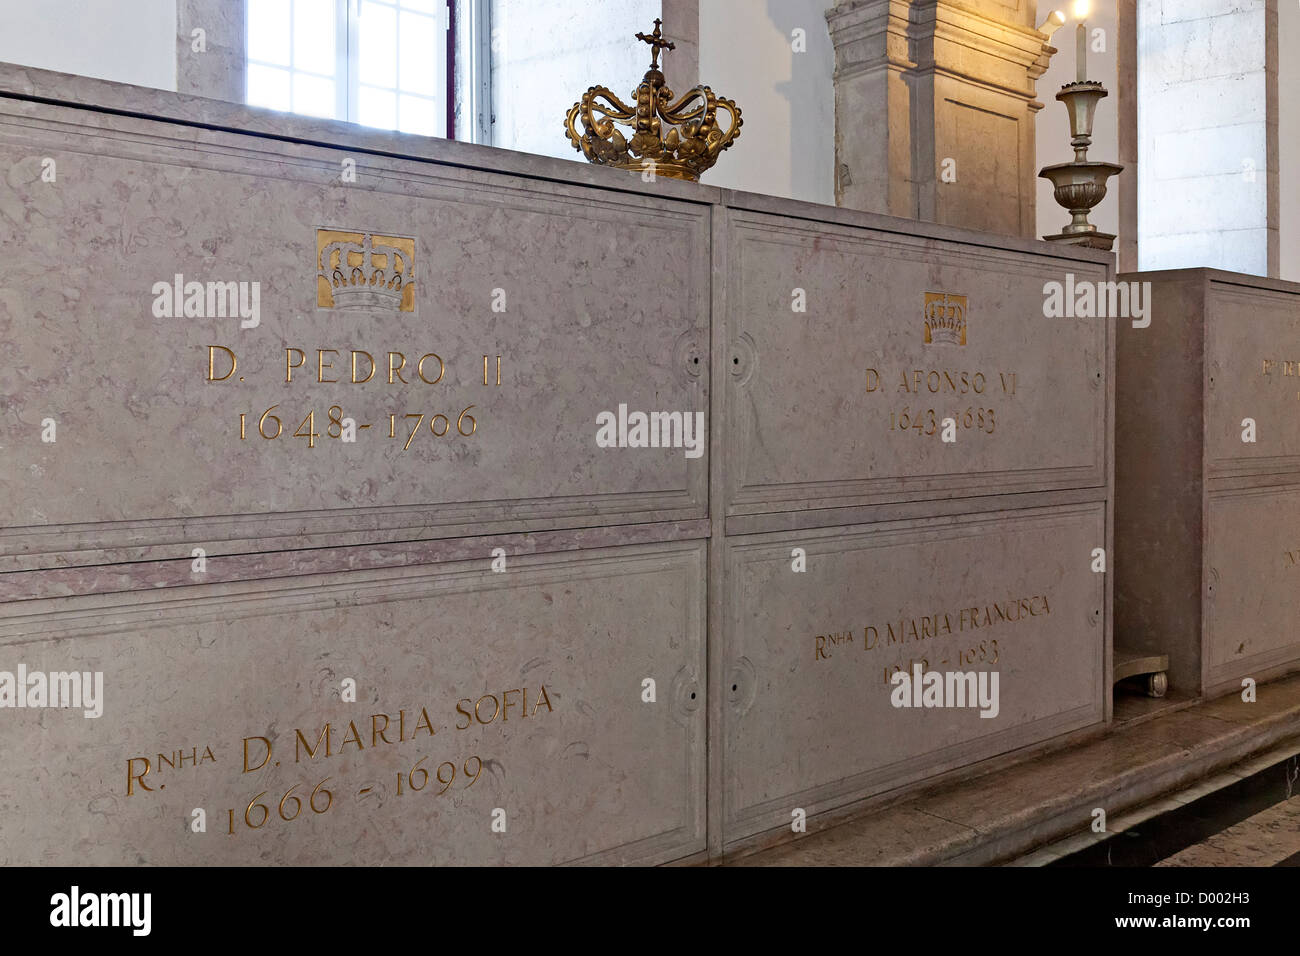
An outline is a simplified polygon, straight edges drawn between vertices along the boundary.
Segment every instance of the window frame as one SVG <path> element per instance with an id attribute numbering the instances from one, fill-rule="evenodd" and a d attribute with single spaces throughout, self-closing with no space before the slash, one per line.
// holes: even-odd
<path id="1" fill-rule="evenodd" d="M 490 0 L 443 0 L 442 6 L 435 4 L 435 22 L 444 26 L 445 44 L 442 51 L 435 32 L 435 47 L 429 54 L 442 60 L 441 90 L 436 89 L 432 97 L 442 132 L 430 134 L 406 133 L 410 135 L 426 135 L 453 140 L 460 136 L 482 143 L 483 122 L 457 122 L 458 87 L 463 84 L 477 92 L 484 84 L 477 73 L 487 72 L 486 83 L 490 90 L 490 62 L 472 54 L 474 74 L 468 75 L 459 69 L 458 54 L 463 48 L 458 32 L 458 8 L 464 6 L 471 23 L 484 22 L 490 11 Z M 334 120 L 360 125 L 360 25 L 363 0 L 334 0 L 335 34 Z M 290 114 L 313 116 L 292 110 L 294 74 L 318 75 L 295 66 L 292 34 L 295 4 L 290 3 L 289 66 L 255 60 L 249 57 L 251 1 L 245 4 L 244 33 L 246 63 L 244 101 L 249 102 L 249 65 L 288 71 L 290 79 Z M 392 91 L 395 98 L 402 95 L 399 73 Z M 391 4 L 399 16 L 402 9 L 399 0 L 380 0 Z M 470 97 L 476 104 L 484 102 L 480 92 Z M 380 130 L 387 127 L 366 127 Z M 400 99 L 397 106 L 400 117 Z"/>

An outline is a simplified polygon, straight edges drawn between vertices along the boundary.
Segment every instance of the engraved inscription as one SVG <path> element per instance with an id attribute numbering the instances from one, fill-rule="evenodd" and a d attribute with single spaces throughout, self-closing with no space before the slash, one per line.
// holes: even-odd
<path id="1" fill-rule="evenodd" d="M 1017 396 L 1017 372 L 1008 370 L 987 373 L 980 370 L 948 368 L 913 369 L 899 371 L 893 394 L 915 397 L 916 401 L 890 408 L 889 431 L 913 431 L 918 435 L 933 436 L 938 433 L 945 418 L 952 418 L 958 429 L 992 435 L 997 429 L 997 413 L 990 400 L 995 395 L 1009 401 Z M 878 368 L 866 368 L 865 391 L 869 394 L 887 394 L 890 388 Z M 936 405 L 925 405 L 930 396 L 936 396 Z"/>
<path id="2" fill-rule="evenodd" d="M 293 764 L 322 764 L 339 756 L 439 739 L 437 733 L 450 729 L 459 732 L 496 723 L 541 718 L 555 711 L 551 695 L 544 684 L 536 688 L 522 687 L 457 699 L 448 724 L 436 724 L 427 707 L 400 708 L 394 713 L 376 713 L 364 718 L 294 729 L 279 746 L 272 736 L 257 734 L 243 737 L 240 743 L 241 776 L 274 768 L 291 759 Z M 272 796 L 265 790 L 252 796 L 243 808 L 227 808 L 227 835 L 263 828 L 271 820 L 289 824 L 304 814 L 323 815 L 333 807 L 341 784 L 331 774 L 318 779 L 313 775 Z M 399 798 L 427 790 L 436 796 L 475 785 L 486 761 L 477 753 L 457 755 L 450 747 L 416 758 L 409 767 L 397 772 L 392 791 Z M 219 760 L 220 749 L 209 744 L 165 752 L 130 756 L 126 762 L 126 797 L 161 791 L 182 770 L 199 770 L 208 764 L 233 763 Z M 355 790 L 358 800 L 382 785 L 376 780 L 369 780 Z"/>
<path id="3" fill-rule="evenodd" d="M 983 606 L 969 607 L 866 625 L 860 629 L 863 652 L 886 651 L 896 647 L 977 632 L 1049 615 L 1051 611 L 1048 595 L 1043 594 L 992 602 Z M 931 655 L 939 666 L 967 666 L 980 662 L 994 664 L 1001 658 L 998 639 L 986 636 L 973 643 L 939 641 L 930 656 L 909 659 L 903 663 L 883 667 L 883 680 L 887 684 L 892 673 L 900 671 L 909 672 L 915 663 L 931 669 Z M 838 630 L 816 635 L 813 639 L 814 660 L 829 660 L 835 650 L 857 643 L 858 630 Z"/>
<path id="4" fill-rule="evenodd" d="M 1272 380 L 1282 378 L 1295 378 L 1300 379 L 1300 360 L 1296 361 L 1280 360 L 1264 358 L 1261 362 L 1261 375 L 1267 379 Z M 1300 400 L 1300 388 L 1296 394 L 1297 400 Z M 1296 385 L 1300 385 L 1299 380 Z"/>
<path id="5" fill-rule="evenodd" d="M 284 349 L 284 385 L 299 383 L 363 385 L 373 382 L 390 385 L 437 386 L 445 380 L 449 366 L 436 351 L 418 355 L 389 349 L 381 362 L 375 360 L 378 353 L 363 349 L 346 349 L 347 359 L 339 361 L 345 350 L 329 348 L 315 348 L 315 360 L 309 363 L 307 348 L 289 347 Z M 240 442 L 259 437 L 269 442 L 284 437 L 303 439 L 312 450 L 322 438 L 350 443 L 378 422 L 357 420 L 336 403 L 320 409 L 306 406 L 290 409 L 275 403 L 260 411 L 256 409 L 238 412 L 238 433 Z M 469 438 L 478 432 L 477 402 L 457 403 L 450 406 L 381 412 L 376 419 L 388 418 L 387 438 L 403 441 L 402 452 L 407 451 L 426 427 L 433 438 Z M 243 383 L 239 355 L 226 345 L 208 345 L 206 383 Z M 492 387 L 502 386 L 502 355 L 482 355 L 482 385 Z"/>

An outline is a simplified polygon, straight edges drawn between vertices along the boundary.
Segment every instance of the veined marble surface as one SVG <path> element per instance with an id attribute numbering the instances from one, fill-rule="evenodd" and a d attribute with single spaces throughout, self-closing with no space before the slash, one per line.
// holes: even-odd
<path id="1" fill-rule="evenodd" d="M 1111 547 L 1111 338 L 1102 325 L 1045 318 L 1040 291 L 1049 280 L 1110 275 L 1108 254 L 669 181 L 77 78 L 0 65 L 0 240 L 14 252 L 0 300 L 0 394 L 7 415 L 0 424 L 0 666 L 102 671 L 108 691 L 102 718 L 49 709 L 0 712 L 0 749 L 22 756 L 4 791 L 0 839 L 10 862 L 658 862 L 713 854 L 788 825 L 794 799 L 814 813 L 1106 720 L 1110 579 L 1089 569 L 1091 549 Z M 882 706 L 875 663 L 812 671 L 814 635 L 1042 595 L 1055 614 L 999 646 L 1008 688 L 996 721 L 949 713 L 937 722 Z M 321 306 L 320 231 L 414 245 L 411 310 Z M 979 438 L 974 400 L 933 410 L 972 415 L 956 442 L 889 425 L 911 383 L 1016 373 L 1017 386 Z M 262 822 L 254 804 L 309 793 L 328 772 L 316 757 L 243 770 L 243 740 L 266 737 L 280 752 L 331 722 L 337 808 Z M 702 452 L 598 445 L 597 416 L 625 410 L 702 416 Z M 174 280 L 259 284 L 259 316 L 159 314 L 159 296 Z M 457 728 L 457 703 L 535 686 L 555 690 L 554 711 Z M 395 789 L 453 759 L 460 773 L 472 755 L 486 768 L 473 789 L 412 807 Z M 370 721 L 429 701 L 433 748 L 381 747 Z M 966 345 L 924 342 L 927 295 L 966 298 Z M 160 771 L 158 791 L 128 793 L 130 760 L 209 746 L 215 758 Z M 946 637 L 929 641 L 955 667 L 977 646 Z M 376 359 L 376 378 L 350 382 L 354 351 Z M 349 444 L 329 433 L 346 419 L 370 427 Z M 207 808 L 208 837 L 190 839 L 192 809 Z M 805 575 L 789 568 L 798 547 L 815 562 Z M 343 700 L 342 678 L 356 677 L 358 702 Z M 493 810 L 505 810 L 508 836 L 491 830 Z M 406 380 L 387 382 L 395 353 Z M 471 404 L 472 435 L 455 427 Z"/>

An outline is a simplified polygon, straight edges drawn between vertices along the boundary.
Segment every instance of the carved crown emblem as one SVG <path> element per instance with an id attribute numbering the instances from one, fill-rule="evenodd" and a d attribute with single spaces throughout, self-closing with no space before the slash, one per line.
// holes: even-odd
<path id="1" fill-rule="evenodd" d="M 318 307 L 345 310 L 390 311 L 414 311 L 413 266 L 414 240 L 372 234 L 318 230 Z"/>
<path id="2" fill-rule="evenodd" d="M 924 302 L 924 343 L 931 344 L 966 345 L 967 314 L 967 296 L 944 293 L 926 292 Z"/>
<path id="3" fill-rule="evenodd" d="M 636 38 L 652 46 L 652 64 L 634 93 L 635 107 L 623 103 L 606 87 L 594 86 L 568 111 L 565 124 L 567 138 L 591 163 L 645 171 L 677 179 L 696 181 L 738 137 L 742 122 L 739 109 L 733 101 L 716 96 L 708 86 L 697 86 L 675 103 L 657 61 L 662 50 L 676 49 L 674 44 L 661 38 L 661 20 L 656 18 L 653 35 L 638 33 Z M 725 131 L 718 126 L 717 111 L 727 112 L 728 126 Z M 619 125 L 629 128 L 632 137 L 625 136 Z M 584 131 L 580 134 L 574 125 L 580 119 Z"/>

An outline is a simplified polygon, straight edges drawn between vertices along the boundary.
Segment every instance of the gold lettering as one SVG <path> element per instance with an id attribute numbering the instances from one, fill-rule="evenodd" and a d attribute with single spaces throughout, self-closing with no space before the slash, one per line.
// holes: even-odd
<path id="1" fill-rule="evenodd" d="M 421 719 L 417 723 L 412 734 L 412 740 L 423 726 L 430 736 L 434 735 L 435 731 L 432 725 L 426 709 L 421 707 Z"/>
<path id="2" fill-rule="evenodd" d="M 502 692 L 502 716 L 503 722 L 508 721 L 508 712 L 510 704 L 508 696 L 511 693 L 520 693 L 519 689 L 505 690 Z"/>
<path id="3" fill-rule="evenodd" d="M 286 348 L 286 383 L 291 382 L 292 369 L 301 368 L 305 361 L 305 353 L 301 350 L 293 348 Z M 297 352 L 298 358 L 298 362 L 293 362 L 293 353 Z"/>
<path id="4" fill-rule="evenodd" d="M 496 717 L 499 710 L 499 703 L 494 695 L 490 694 L 485 694 L 476 701 L 474 710 L 476 719 L 482 724 L 486 724 L 492 722 Z M 494 709 L 492 715 L 486 721 L 481 718 L 480 709 L 481 704 L 484 699 L 493 699 Z"/>
<path id="5" fill-rule="evenodd" d="M 127 769 L 128 775 L 128 796 L 133 795 L 134 791 L 134 784 L 138 782 L 142 789 L 146 791 L 152 792 L 153 788 L 151 788 L 144 782 L 144 778 L 150 773 L 151 767 L 150 762 L 147 757 L 134 757 L 127 760 L 128 765 Z M 144 765 L 144 770 L 137 775 L 132 773 L 132 766 L 135 761 L 142 761 Z"/>
<path id="6" fill-rule="evenodd" d="M 540 690 L 538 701 L 536 702 L 533 711 L 534 716 L 542 703 L 545 703 L 549 712 L 554 712 L 546 690 L 545 686 L 543 685 Z"/>
<path id="7" fill-rule="evenodd" d="M 272 747 L 271 742 L 266 737 L 256 736 L 251 737 L 245 737 L 243 740 L 243 774 L 257 770 L 266 765 L 270 758 Z M 265 751 L 264 755 L 260 763 L 255 766 L 250 766 L 249 759 L 249 742 L 253 740 L 261 741 L 264 747 Z"/>
<path id="8" fill-rule="evenodd" d="M 389 722 L 389 717 L 385 714 L 379 714 L 377 715 L 372 715 L 372 749 L 376 744 L 378 739 L 382 739 L 387 744 L 391 743 L 386 736 L 386 732 Z M 383 727 L 378 727 L 378 721 L 383 718 Z"/>
<path id="9" fill-rule="evenodd" d="M 417 373 L 424 382 L 431 385 L 436 384 L 441 380 L 445 372 L 445 366 L 441 358 L 436 353 L 428 353 L 420 358 L 417 368 Z M 427 379 L 423 370 L 425 361 L 429 358 L 433 358 L 437 360 L 439 364 L 439 372 L 437 377 L 432 380 Z"/>
<path id="10" fill-rule="evenodd" d="M 324 354 L 329 353 L 333 355 L 338 355 L 337 350 L 331 349 L 318 349 L 318 383 L 336 383 L 338 379 L 323 379 L 324 369 L 333 369 L 333 364 L 324 362 Z"/>
<path id="11" fill-rule="evenodd" d="M 209 367 L 207 380 L 210 382 L 225 381 L 235 374 L 237 366 L 237 359 L 233 351 L 223 346 L 215 345 L 208 346 Z M 230 360 L 230 369 L 226 374 L 220 377 L 215 376 L 215 350 L 220 350 L 228 356 Z"/>
<path id="12" fill-rule="evenodd" d="M 375 363 L 372 355 L 364 350 L 351 350 L 351 382 L 354 384 L 363 384 L 369 381 L 373 376 L 375 369 Z M 357 376 L 357 355 L 364 355 L 369 363 L 369 368 L 366 378 L 358 380 Z"/>
<path id="13" fill-rule="evenodd" d="M 341 755 L 348 742 L 354 743 L 360 751 L 364 748 L 354 721 L 348 721 L 349 732 L 345 736 L 341 742 L 339 752 Z"/>
<path id="14" fill-rule="evenodd" d="M 468 728 L 473 721 L 468 711 L 464 710 L 461 705 L 471 702 L 469 698 L 464 698 L 457 702 L 456 711 L 465 717 L 465 725 L 457 724 L 456 729 L 464 730 Z"/>
<path id="15" fill-rule="evenodd" d="M 314 748 L 309 744 L 300 729 L 295 730 L 297 738 L 295 745 L 295 762 L 299 762 L 301 749 L 306 749 L 309 759 L 315 759 L 317 750 L 320 748 L 322 741 L 325 745 L 325 757 L 332 756 L 331 725 L 327 722 L 322 730 Z"/>

